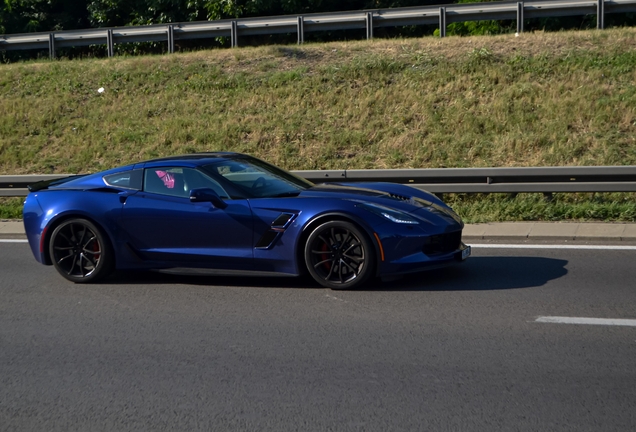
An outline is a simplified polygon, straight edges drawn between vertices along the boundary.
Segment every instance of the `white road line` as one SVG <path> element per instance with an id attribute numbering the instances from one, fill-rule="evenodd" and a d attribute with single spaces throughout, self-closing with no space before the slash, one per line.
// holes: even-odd
<path id="1" fill-rule="evenodd" d="M 567 244 L 569 245 L 557 244 L 499 244 L 493 243 L 491 244 L 469 244 L 474 248 L 505 249 L 555 249 L 586 250 L 632 250 L 636 251 L 636 246 L 618 245 L 575 245 Z"/>
<path id="2" fill-rule="evenodd" d="M 620 326 L 636 327 L 636 319 L 611 319 L 597 318 L 575 317 L 540 316 L 534 322 L 547 323 L 569 324 L 590 325 Z"/>
<path id="3" fill-rule="evenodd" d="M 479 244 L 471 243 L 471 247 L 477 248 L 494 249 L 551 249 L 560 250 L 558 249 L 567 250 L 565 249 L 574 250 L 621 250 L 636 251 L 636 246 L 616 245 L 570 245 L 548 244 L 498 244 L 494 243 L 490 244 Z M 26 243 L 29 241 L 25 239 L 0 239 L 0 243 Z"/>

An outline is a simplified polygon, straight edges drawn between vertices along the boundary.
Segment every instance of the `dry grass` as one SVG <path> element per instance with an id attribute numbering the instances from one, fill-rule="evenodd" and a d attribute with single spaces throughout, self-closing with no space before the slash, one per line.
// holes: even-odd
<path id="1" fill-rule="evenodd" d="M 636 29 L 491 36 L 382 40 L 215 50 L 173 55 L 74 61 L 44 61 L 0 66 L 0 174 L 17 174 L 90 172 L 154 157 L 198 151 L 229 150 L 250 153 L 289 169 L 605 165 L 636 165 Z M 631 221 L 631 209 L 591 213 Z M 456 204 L 484 213 L 478 202 L 459 200 Z M 490 208 L 512 208 L 509 204 L 491 201 Z M 524 218 L 495 212 L 495 218 Z"/>
<path id="2" fill-rule="evenodd" d="M 0 172 L 12 174 L 95 171 L 123 163 L 169 154 L 221 149 L 249 152 L 290 169 L 634 164 L 636 159 L 635 131 L 636 31 L 632 29 L 495 36 L 362 41 L 297 46 L 278 46 L 205 51 L 185 54 L 76 61 L 48 61 L 0 66 Z"/>

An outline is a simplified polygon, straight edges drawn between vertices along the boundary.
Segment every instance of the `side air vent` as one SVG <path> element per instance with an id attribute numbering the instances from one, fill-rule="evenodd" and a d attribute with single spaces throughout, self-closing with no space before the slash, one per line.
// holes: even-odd
<path id="1" fill-rule="evenodd" d="M 286 228 L 291 221 L 292 219 L 295 215 L 292 213 L 283 213 L 280 215 L 272 222 L 271 227 L 273 228 L 282 229 Z"/>
<path id="2" fill-rule="evenodd" d="M 257 242 L 255 247 L 258 248 L 268 248 L 273 242 L 277 237 L 279 234 L 279 232 L 271 230 L 267 230 L 263 235 Z"/>
<path id="3" fill-rule="evenodd" d="M 255 248 L 262 249 L 266 249 L 270 248 L 281 234 L 291 223 L 296 215 L 297 214 L 291 213 L 282 213 L 271 223 L 270 227 L 256 243 Z"/>

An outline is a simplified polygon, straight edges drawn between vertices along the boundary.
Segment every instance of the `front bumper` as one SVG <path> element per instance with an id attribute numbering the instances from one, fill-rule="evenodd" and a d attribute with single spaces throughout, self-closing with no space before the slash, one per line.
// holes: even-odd
<path id="1" fill-rule="evenodd" d="M 421 256 L 419 260 L 410 260 L 410 262 L 395 262 L 391 263 L 387 266 L 382 266 L 380 276 L 390 276 L 421 272 L 445 267 L 463 262 L 471 255 L 472 251 L 471 247 L 462 243 L 460 247 L 456 251 L 443 255 L 433 257 Z"/>
<path id="2" fill-rule="evenodd" d="M 387 276 L 413 273 L 454 264 L 463 261 L 469 257 L 472 251 L 470 247 L 461 241 L 461 233 L 462 229 L 461 225 L 445 227 L 437 232 L 419 227 L 398 226 L 392 224 L 387 227 L 393 232 L 379 234 L 378 237 L 381 249 L 384 253 L 384 260 L 379 260 L 378 276 Z"/>

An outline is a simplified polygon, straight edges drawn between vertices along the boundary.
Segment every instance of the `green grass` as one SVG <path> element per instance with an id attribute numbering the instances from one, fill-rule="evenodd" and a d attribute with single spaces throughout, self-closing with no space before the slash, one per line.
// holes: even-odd
<path id="1" fill-rule="evenodd" d="M 288 169 L 333 169 L 524 166 L 636 165 L 636 29 L 617 30 L 491 36 L 384 40 L 217 50 L 171 55 L 73 61 L 45 61 L 0 65 L 0 173 L 18 174 L 91 172 L 149 158 L 197 151 L 226 150 L 250 153 Z M 503 196 L 447 196 L 468 220 L 552 220 L 569 219 L 634 220 L 633 195 L 619 194 L 600 201 L 590 194 L 575 199 L 565 195 L 547 203 L 533 195 L 521 195 L 513 201 Z"/>
<path id="2" fill-rule="evenodd" d="M 22 219 L 22 207 L 24 198 L 0 198 L 0 220 L 5 219 Z"/>
<path id="3" fill-rule="evenodd" d="M 445 201 L 455 209 L 462 217 L 466 223 L 478 223 L 500 221 L 599 221 L 632 222 L 636 221 L 636 194 L 611 193 L 595 194 L 554 194 L 551 199 L 547 199 L 541 194 L 520 194 L 514 197 L 504 194 L 482 195 L 450 194 L 445 197 Z"/>

